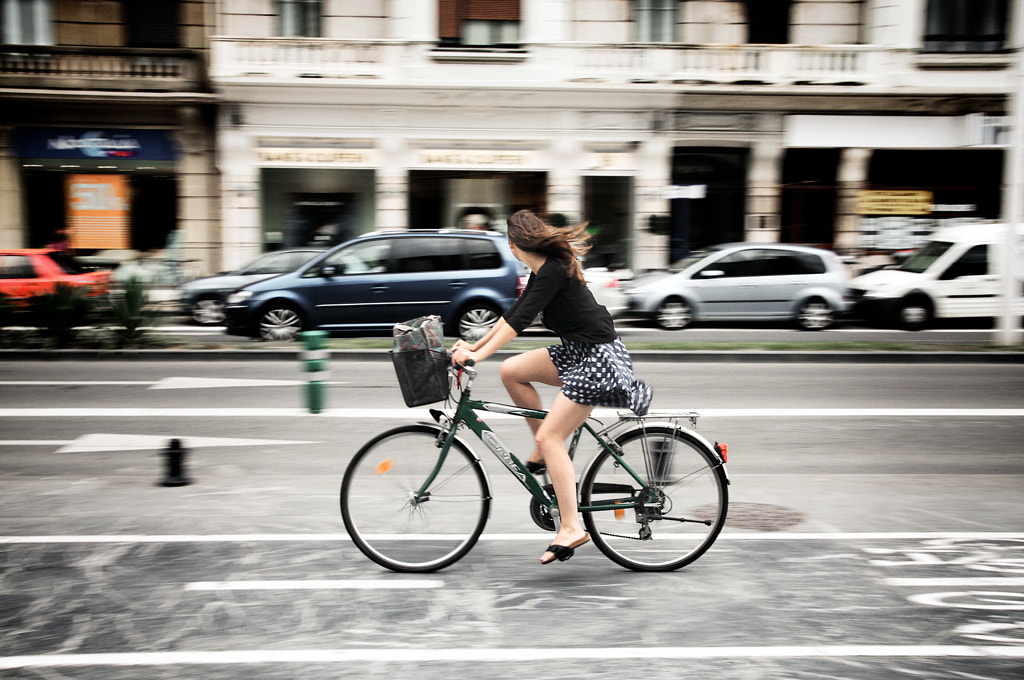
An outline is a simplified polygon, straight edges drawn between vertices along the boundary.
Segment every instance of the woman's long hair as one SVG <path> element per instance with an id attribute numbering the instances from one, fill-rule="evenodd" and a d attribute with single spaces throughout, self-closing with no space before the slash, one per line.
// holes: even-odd
<path id="1" fill-rule="evenodd" d="M 588 241 L 591 235 L 586 232 L 586 222 L 577 225 L 558 228 L 549 225 L 528 210 L 520 210 L 507 219 L 509 239 L 520 249 L 538 253 L 553 257 L 562 263 L 570 277 L 585 285 L 585 281 L 580 259 L 590 248 Z"/>

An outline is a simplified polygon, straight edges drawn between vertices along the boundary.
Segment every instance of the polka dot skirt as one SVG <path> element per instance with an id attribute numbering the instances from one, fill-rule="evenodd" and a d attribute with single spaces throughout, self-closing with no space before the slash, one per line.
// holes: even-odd
<path id="1" fill-rule="evenodd" d="M 578 404 L 619 408 L 629 408 L 641 416 L 647 414 L 653 395 L 653 390 L 647 383 L 634 379 L 631 358 L 619 338 L 609 343 L 595 344 L 566 340 L 560 345 L 553 345 L 546 347 L 563 384 L 561 390 L 566 397 Z"/>

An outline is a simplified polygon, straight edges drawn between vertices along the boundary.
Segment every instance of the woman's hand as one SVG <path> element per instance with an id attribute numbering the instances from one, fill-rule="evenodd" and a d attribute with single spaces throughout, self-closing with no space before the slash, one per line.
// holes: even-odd
<path id="1" fill-rule="evenodd" d="M 452 358 L 452 362 L 454 365 L 465 366 L 467 361 L 472 361 L 474 364 L 479 362 L 476 352 L 469 350 L 467 343 L 460 346 L 457 342 L 453 349 Z"/>

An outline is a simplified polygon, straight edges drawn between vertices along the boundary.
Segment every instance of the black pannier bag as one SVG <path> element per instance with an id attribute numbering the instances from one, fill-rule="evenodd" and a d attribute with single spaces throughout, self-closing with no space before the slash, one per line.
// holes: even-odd
<path id="1" fill-rule="evenodd" d="M 449 378 L 448 369 L 450 357 L 445 347 L 440 317 L 433 314 L 397 324 L 393 327 L 393 349 L 390 353 L 404 400 L 408 408 L 445 400 L 449 393 Z"/>

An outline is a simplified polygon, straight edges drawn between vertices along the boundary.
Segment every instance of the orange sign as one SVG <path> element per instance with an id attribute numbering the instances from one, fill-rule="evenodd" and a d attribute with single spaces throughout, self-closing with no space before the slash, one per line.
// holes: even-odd
<path id="1" fill-rule="evenodd" d="M 75 174 L 67 176 L 65 186 L 70 247 L 74 249 L 130 249 L 130 203 L 127 176 L 111 174 Z"/>

